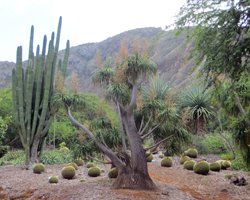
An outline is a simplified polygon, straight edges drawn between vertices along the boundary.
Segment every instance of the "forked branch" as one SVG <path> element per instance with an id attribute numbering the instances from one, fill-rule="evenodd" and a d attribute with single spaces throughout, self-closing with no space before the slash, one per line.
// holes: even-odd
<path id="1" fill-rule="evenodd" d="M 174 136 L 172 135 L 171 135 L 167 137 L 153 145 L 147 148 L 145 148 L 145 151 L 147 151 L 154 148 L 158 147 L 160 144 L 169 139 Z"/>

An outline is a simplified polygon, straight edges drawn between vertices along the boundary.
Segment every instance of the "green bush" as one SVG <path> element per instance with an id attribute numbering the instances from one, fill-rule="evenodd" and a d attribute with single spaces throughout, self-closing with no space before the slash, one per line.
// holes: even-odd
<path id="1" fill-rule="evenodd" d="M 195 173 L 203 175 L 207 175 L 208 174 L 210 169 L 209 167 L 209 163 L 206 161 L 202 161 L 198 162 L 195 164 L 193 169 Z"/>
<path id="2" fill-rule="evenodd" d="M 37 163 L 33 165 L 33 173 L 38 174 L 40 174 L 45 171 L 45 166 L 41 163 Z"/>
<path id="3" fill-rule="evenodd" d="M 188 156 L 183 155 L 183 156 L 180 157 L 180 164 L 185 164 L 183 163 L 187 161 L 192 159 Z"/>
<path id="4" fill-rule="evenodd" d="M 227 150 L 226 146 L 223 140 L 219 134 L 215 134 L 215 133 L 213 134 L 207 134 L 204 139 L 201 140 L 201 144 L 207 149 L 207 154 L 219 154 L 223 152 L 226 152 Z"/>
<path id="5" fill-rule="evenodd" d="M 62 177 L 66 179 L 73 179 L 75 175 L 76 171 L 75 173 L 75 168 L 71 166 L 67 166 L 63 168 L 61 172 Z"/>
<path id="6" fill-rule="evenodd" d="M 218 162 L 212 162 L 214 163 L 210 163 L 210 169 L 211 171 L 215 171 L 219 172 L 221 169 L 221 164 Z"/>
<path id="7" fill-rule="evenodd" d="M 193 170 L 194 166 L 196 163 L 196 161 L 192 160 L 189 160 L 185 161 L 183 165 L 184 169 L 191 170 Z"/>
<path id="8" fill-rule="evenodd" d="M 58 176 L 52 176 L 50 177 L 49 178 L 49 183 L 58 183 L 59 179 L 58 180 Z"/>
<path id="9" fill-rule="evenodd" d="M 164 157 L 161 162 L 161 166 L 164 167 L 171 167 L 173 164 L 172 158 L 168 157 Z"/>
<path id="10" fill-rule="evenodd" d="M 110 178 L 117 178 L 118 174 L 118 169 L 115 167 L 113 168 L 109 171 L 108 176 Z"/>
<path id="11" fill-rule="evenodd" d="M 90 162 L 86 164 L 87 169 L 88 168 L 95 167 L 95 164 Z"/>
<path id="12" fill-rule="evenodd" d="M 0 159 L 0 163 L 2 163 L 2 165 L 9 164 L 16 165 L 23 164 L 25 161 L 25 154 L 23 150 L 16 150 L 14 151 L 9 151 L 1 158 Z"/>
<path id="13" fill-rule="evenodd" d="M 245 163 L 243 158 L 242 155 L 237 153 L 236 158 L 236 159 L 231 161 L 231 167 L 233 170 L 237 170 L 250 171 L 250 166 L 247 166 L 246 163 Z"/>
<path id="14" fill-rule="evenodd" d="M 41 162 L 45 164 L 56 164 L 69 163 L 73 161 L 73 157 L 71 153 L 72 152 L 67 151 L 67 152 L 62 151 L 55 149 L 57 150 L 47 150 L 43 151 L 41 158 Z"/>
<path id="15" fill-rule="evenodd" d="M 193 148 L 189 148 L 188 150 L 184 152 L 184 155 L 189 156 L 191 158 L 197 158 L 198 154 L 198 153 L 197 149 Z"/>
<path id="16" fill-rule="evenodd" d="M 150 154 L 150 155 L 146 157 L 147 161 L 148 162 L 152 162 L 153 158 L 153 154 Z"/>
<path id="17" fill-rule="evenodd" d="M 100 168 L 96 167 L 90 167 L 88 170 L 88 175 L 91 177 L 95 177 L 100 176 L 101 172 Z"/>

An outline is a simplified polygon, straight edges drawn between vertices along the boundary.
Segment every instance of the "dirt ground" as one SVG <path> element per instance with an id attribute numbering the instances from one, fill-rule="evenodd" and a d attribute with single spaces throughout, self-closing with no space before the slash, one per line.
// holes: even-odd
<path id="1" fill-rule="evenodd" d="M 100 177 L 92 178 L 87 176 L 87 172 L 86 165 L 78 168 L 75 179 L 71 180 L 63 179 L 60 174 L 63 165 L 47 165 L 45 173 L 39 174 L 34 174 L 32 171 L 23 169 L 19 166 L 4 166 L 0 167 L 0 199 L 6 200 L 13 199 L 50 199 L 57 200 L 61 199 L 90 200 L 152 200 L 164 199 L 173 200 L 190 200 L 194 199 L 203 200 L 250 200 L 250 173 L 237 171 L 223 170 L 220 172 L 211 172 L 206 176 L 196 174 L 192 171 L 185 170 L 182 165 L 179 164 L 178 158 L 175 158 L 173 167 L 169 168 L 164 168 L 160 166 L 160 160 L 156 154 L 153 161 L 154 162 L 148 164 L 150 175 L 158 187 L 158 191 L 115 190 L 111 188 L 112 182 L 107 176 L 107 173 L 111 166 L 107 166 L 99 165 L 104 170 Z M 244 186 L 238 186 L 231 184 L 229 179 L 224 178 L 225 174 L 231 174 L 229 173 L 243 176 L 247 179 L 248 185 Z M 59 175 L 59 184 L 48 184 L 48 177 L 53 175 Z M 209 161 L 213 161 L 214 157 L 206 159 Z"/>

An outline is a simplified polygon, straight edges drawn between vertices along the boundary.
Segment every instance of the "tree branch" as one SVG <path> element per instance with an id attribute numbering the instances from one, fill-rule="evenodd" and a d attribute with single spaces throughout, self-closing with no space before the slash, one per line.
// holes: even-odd
<path id="1" fill-rule="evenodd" d="M 104 164 L 112 164 L 112 162 L 110 161 L 102 161 L 93 157 L 89 155 L 85 156 L 90 159 L 95 160 L 97 162 Z"/>
<path id="2" fill-rule="evenodd" d="M 142 141 L 143 140 L 149 136 L 149 135 L 153 133 L 154 130 L 160 126 L 160 124 L 158 124 L 152 128 L 147 132 L 149 133 L 145 133 L 147 134 L 141 136 Z"/>
<path id="3" fill-rule="evenodd" d="M 151 113 L 149 118 L 144 128 L 142 129 L 144 130 L 139 131 L 139 135 L 142 135 L 144 131 L 145 131 L 148 126 L 150 121 L 151 121 L 152 115 L 152 113 Z"/>
<path id="4" fill-rule="evenodd" d="M 142 129 L 142 127 L 144 123 L 144 117 L 143 115 L 141 122 L 140 127 L 138 131 L 139 135 Z"/>
<path id="5" fill-rule="evenodd" d="M 82 129 L 90 139 L 92 139 L 98 147 L 103 153 L 109 157 L 116 167 L 121 168 L 125 167 L 125 166 L 119 159 L 113 151 L 98 141 L 91 131 L 82 124 L 75 119 L 71 113 L 70 107 L 68 107 L 67 110 L 69 118 L 74 125 Z"/>
<path id="6" fill-rule="evenodd" d="M 235 91 L 235 102 L 241 114 L 246 115 L 246 112 L 243 107 L 240 101 L 240 99 L 238 95 L 237 95 Z M 245 119 L 246 122 L 249 127 L 250 127 L 250 120 L 249 119 Z"/>
<path id="7" fill-rule="evenodd" d="M 146 151 L 147 151 L 156 147 L 157 147 L 162 143 L 168 139 L 171 139 L 169 138 L 173 137 L 173 135 L 171 135 L 167 137 L 153 145 L 149 147 L 144 149 Z"/>
<path id="8" fill-rule="evenodd" d="M 130 103 L 127 109 L 127 111 L 132 112 L 136 104 L 136 100 L 138 88 L 138 86 L 134 84 L 132 86 L 131 99 Z"/>

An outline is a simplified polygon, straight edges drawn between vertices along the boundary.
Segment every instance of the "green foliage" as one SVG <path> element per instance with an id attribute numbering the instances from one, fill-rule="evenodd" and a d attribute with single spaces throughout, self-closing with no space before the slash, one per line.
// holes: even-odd
<path id="1" fill-rule="evenodd" d="M 194 166 L 196 163 L 196 161 L 192 160 L 189 160 L 185 161 L 183 165 L 184 169 L 191 170 L 193 170 Z"/>
<path id="2" fill-rule="evenodd" d="M 207 134 L 201 141 L 201 145 L 205 146 L 205 148 L 207 152 L 207 153 L 214 154 L 219 154 L 223 152 L 226 152 L 227 150 L 227 149 L 224 142 L 220 136 L 218 136 L 220 135 L 215 133 L 213 134 Z"/>
<path id="3" fill-rule="evenodd" d="M 58 183 L 59 179 L 58 176 L 53 176 L 49 177 L 49 183 Z"/>
<path id="4" fill-rule="evenodd" d="M 9 151 L 1 158 L 0 159 L 0 163 L 1 161 L 2 165 L 9 164 L 15 165 L 22 164 L 25 160 L 25 154 L 23 150 L 16 150 L 14 151 Z"/>
<path id="5" fill-rule="evenodd" d="M 40 163 L 37 163 L 33 165 L 33 173 L 40 174 L 45 171 L 45 167 L 44 164 Z"/>
<path id="6" fill-rule="evenodd" d="M 101 172 L 100 168 L 93 166 L 94 167 L 90 167 L 88 170 L 88 175 L 91 177 L 95 177 L 100 176 Z"/>
<path id="7" fill-rule="evenodd" d="M 250 167 L 246 165 L 246 163 L 243 158 L 241 154 L 237 153 L 236 155 L 236 159 L 231 161 L 231 169 L 236 170 L 250 171 Z"/>
<path id="8" fill-rule="evenodd" d="M 65 152 L 58 150 L 45 150 L 42 155 L 41 158 L 41 162 L 45 164 L 55 164 L 64 163 L 68 163 L 73 161 L 73 157 L 71 152 Z"/>
<path id="9" fill-rule="evenodd" d="M 214 163 L 210 163 L 210 169 L 211 171 L 215 171 L 219 172 L 221 169 L 221 164 L 218 162 L 212 162 Z"/>
<path id="10" fill-rule="evenodd" d="M 66 179 L 73 179 L 75 175 L 76 171 L 75 173 L 75 168 L 71 166 L 67 166 L 63 168 L 61 172 L 62 177 Z"/>
<path id="11" fill-rule="evenodd" d="M 113 168 L 109 171 L 108 176 L 110 178 L 117 178 L 118 174 L 118 169 L 115 167 Z"/>
<path id="12" fill-rule="evenodd" d="M 65 167 L 70 166 L 74 167 L 75 170 L 78 170 L 78 165 L 76 163 L 72 162 L 73 163 L 69 163 L 64 165 Z"/>
<path id="13" fill-rule="evenodd" d="M 170 157 L 164 157 L 161 161 L 161 166 L 164 167 L 171 167 L 173 164 L 172 158 Z"/>
<path id="14" fill-rule="evenodd" d="M 193 148 L 190 148 L 184 152 L 185 155 L 191 158 L 197 158 L 198 154 L 198 153 L 197 149 Z"/>
<path id="15" fill-rule="evenodd" d="M 180 157 L 180 164 L 184 164 L 186 161 L 191 160 L 191 158 L 187 156 L 183 155 Z"/>
<path id="16" fill-rule="evenodd" d="M 201 162 L 197 162 L 194 166 L 193 169 L 195 173 L 199 174 L 206 175 L 209 173 L 209 163 L 206 161 L 199 161 Z"/>

